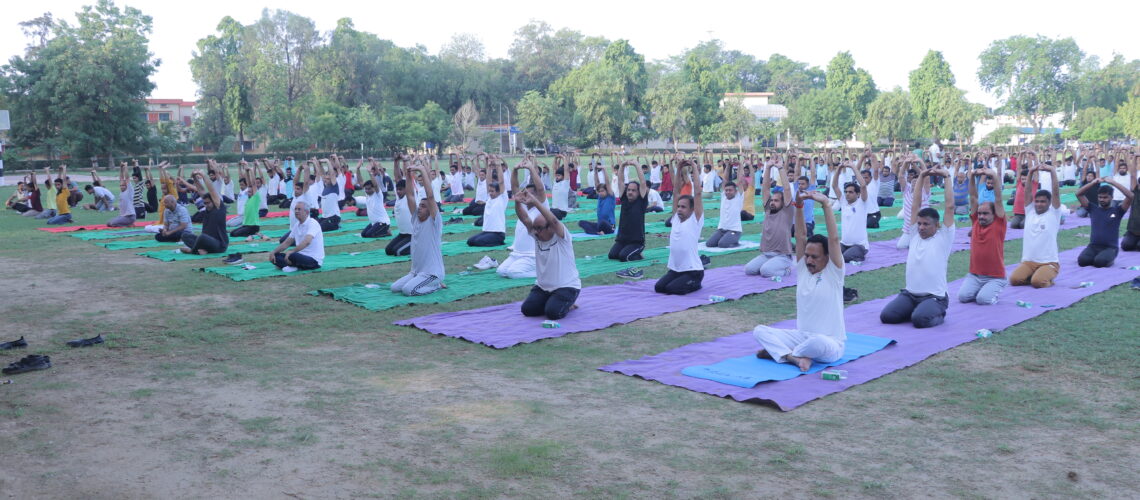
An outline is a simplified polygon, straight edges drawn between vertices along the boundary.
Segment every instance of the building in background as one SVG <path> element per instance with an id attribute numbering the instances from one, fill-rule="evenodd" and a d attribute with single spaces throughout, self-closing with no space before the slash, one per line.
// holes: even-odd
<path id="1" fill-rule="evenodd" d="M 171 127 L 175 134 L 176 141 L 182 143 L 190 143 L 191 127 L 197 116 L 195 107 L 196 103 L 192 101 L 185 101 L 181 99 L 159 99 L 147 98 L 146 103 L 146 111 L 142 116 L 145 121 L 157 130 L 161 128 Z"/>

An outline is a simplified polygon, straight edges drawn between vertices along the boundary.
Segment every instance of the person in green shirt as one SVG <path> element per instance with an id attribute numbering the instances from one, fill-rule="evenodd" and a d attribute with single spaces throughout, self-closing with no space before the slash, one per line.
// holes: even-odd
<path id="1" fill-rule="evenodd" d="M 267 239 L 260 232 L 260 217 L 259 210 L 261 203 L 261 192 L 255 187 L 254 178 L 255 174 L 253 170 L 248 167 L 247 163 L 243 161 L 239 167 L 239 174 L 244 182 L 247 197 L 244 203 L 241 225 L 230 232 L 230 237 L 246 237 L 249 242 L 255 238 L 260 239 Z"/>

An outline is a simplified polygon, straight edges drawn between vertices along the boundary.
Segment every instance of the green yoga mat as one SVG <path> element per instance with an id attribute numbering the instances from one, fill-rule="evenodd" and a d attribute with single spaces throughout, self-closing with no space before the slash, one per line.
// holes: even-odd
<path id="1" fill-rule="evenodd" d="M 177 252 L 170 249 L 143 252 L 136 254 L 166 262 L 177 261 L 212 259 L 220 258 L 222 254 L 212 254 L 202 255 Z M 390 238 L 365 239 L 356 232 L 337 234 L 327 233 L 324 240 L 325 247 L 339 246 L 376 241 L 383 241 L 386 245 Z M 254 254 L 271 252 L 279 243 L 275 240 L 246 243 L 231 244 L 226 251 L 227 254 L 231 253 Z M 266 260 L 255 258 L 246 258 L 256 265 L 258 260 Z"/>
<path id="2" fill-rule="evenodd" d="M 534 279 L 512 279 L 501 277 L 491 270 L 465 275 L 451 275 L 446 278 L 447 288 L 427 295 L 408 297 L 391 292 L 390 283 L 378 284 L 354 284 L 349 286 L 323 289 L 310 292 L 311 295 L 328 295 L 332 298 L 353 304 L 372 311 L 381 311 L 408 304 L 444 303 L 458 300 L 475 295 L 534 285 Z M 628 262 L 611 260 L 603 256 L 580 257 L 575 260 L 580 278 L 613 272 L 632 267 L 650 267 L 666 263 L 668 258 L 668 247 L 657 247 L 643 251 L 643 260 Z M 710 255 L 721 255 L 755 249 L 754 247 L 721 250 L 714 252 L 701 252 Z M 760 234 L 743 236 L 744 241 L 759 241 Z"/>
<path id="3" fill-rule="evenodd" d="M 343 269 L 366 267 L 408 261 L 410 256 L 388 256 L 383 248 L 373 250 L 327 255 L 321 268 L 291 273 L 284 273 L 271 264 L 266 260 L 262 262 L 251 262 L 257 268 L 248 270 L 240 266 L 225 266 L 201 268 L 204 272 L 222 275 L 236 281 L 242 281 L 279 276 L 299 275 L 317 272 L 325 272 Z M 442 245 L 441 249 L 444 256 L 491 251 L 504 249 L 513 242 L 513 237 L 507 237 L 503 245 L 494 247 L 469 247 L 465 241 L 446 242 Z"/>

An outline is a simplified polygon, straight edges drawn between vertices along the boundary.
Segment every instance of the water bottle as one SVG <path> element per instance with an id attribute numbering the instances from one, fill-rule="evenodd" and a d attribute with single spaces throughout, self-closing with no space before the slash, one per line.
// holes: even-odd
<path id="1" fill-rule="evenodd" d="M 994 333 L 990 330 L 988 329 L 981 329 L 976 332 L 977 337 L 980 338 L 987 338 L 991 337 Z"/>
<path id="2" fill-rule="evenodd" d="M 836 381 L 842 380 L 847 378 L 847 370 L 831 369 L 826 369 L 821 372 L 821 377 L 823 380 Z"/>
<path id="3" fill-rule="evenodd" d="M 1090 281 L 1080 282 L 1079 288 L 1088 288 L 1094 286 L 1095 282 Z"/>
<path id="4" fill-rule="evenodd" d="M 1131 266 L 1127 268 L 1128 270 L 1139 271 L 1140 271 L 1140 265 L 1136 265 L 1138 266 Z"/>
<path id="5" fill-rule="evenodd" d="M 771 277 L 771 281 L 776 282 L 782 282 L 782 280 L 783 276 L 779 275 L 778 275 Z"/>
<path id="6" fill-rule="evenodd" d="M 544 328 L 560 328 L 561 325 L 557 322 L 552 320 L 545 320 L 542 324 L 543 329 Z"/>
<path id="7" fill-rule="evenodd" d="M 711 295 L 708 297 L 708 301 L 712 303 L 718 303 L 723 302 L 727 300 L 726 297 L 717 295 Z"/>
<path id="8" fill-rule="evenodd" d="M 1026 308 L 1032 308 L 1033 304 L 1029 302 L 1020 300 L 1015 304 L 1019 307 Z"/>

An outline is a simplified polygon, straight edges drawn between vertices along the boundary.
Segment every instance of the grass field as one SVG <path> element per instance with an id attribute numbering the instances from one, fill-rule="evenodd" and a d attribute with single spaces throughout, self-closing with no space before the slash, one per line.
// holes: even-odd
<path id="1" fill-rule="evenodd" d="M 785 413 L 596 370 L 600 366 L 738 332 L 795 316 L 793 288 L 500 351 L 390 323 L 438 311 L 462 310 L 522 300 L 526 287 L 440 304 L 407 306 L 376 313 L 306 292 L 358 282 L 389 282 L 407 273 L 407 263 L 241 282 L 193 270 L 219 261 L 163 262 L 32 229 L 43 223 L 0 212 L 4 341 L 26 335 L 30 349 L 0 352 L 3 364 L 33 352 L 52 355 L 53 369 L 8 377 L 14 383 L 0 386 L 0 449 L 4 449 L 7 474 L 0 475 L 0 494 L 13 498 L 350 498 L 553 498 L 857 498 L 861 497 L 1092 498 L 1130 496 L 1140 486 L 1135 464 L 1140 462 L 1140 334 L 1136 319 L 1140 295 L 1123 285 L 871 382 Z M 866 301 L 895 294 L 903 281 L 903 265 L 853 275 L 847 281 Z M 611 240 L 577 241 L 577 256 L 605 254 Z M 64 341 L 104 333 L 106 345 L 70 350 Z M 1062 250 L 1086 244 L 1088 228 L 1062 232 Z M 445 258 L 449 273 L 458 272 L 482 257 L 477 253 Z M 948 263 L 951 280 L 965 274 L 969 254 L 959 251 Z M 744 252 L 712 258 L 714 267 L 742 264 L 754 255 Z M 76 224 L 101 223 L 109 216 L 79 210 Z M 329 252 L 362 251 L 387 244 L 383 241 L 337 247 Z M 621 282 L 615 275 L 584 278 L 584 286 Z M 1006 263 L 1019 260 L 1020 240 L 1006 244 Z M 898 237 L 895 231 L 873 234 L 873 240 Z M 648 237 L 649 246 L 664 246 L 666 238 Z M 645 270 L 650 279 L 665 272 L 658 266 Z"/>

